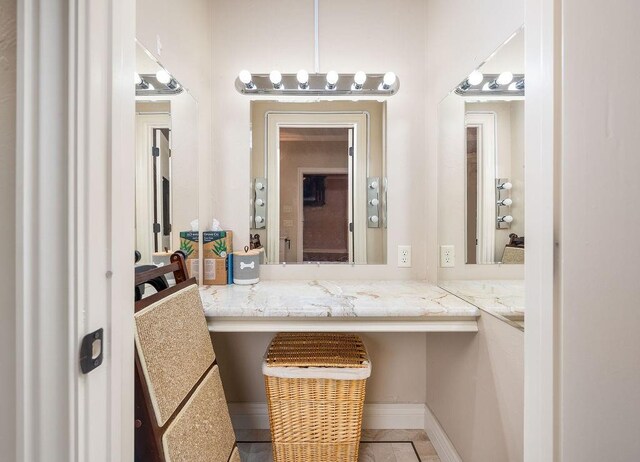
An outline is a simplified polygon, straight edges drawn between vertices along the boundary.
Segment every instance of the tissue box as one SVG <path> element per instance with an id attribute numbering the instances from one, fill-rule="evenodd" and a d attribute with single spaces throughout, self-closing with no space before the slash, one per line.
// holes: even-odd
<path id="1" fill-rule="evenodd" d="M 203 278 L 205 285 L 224 285 L 228 283 L 229 273 L 229 257 L 233 251 L 232 236 L 232 231 L 203 231 L 203 263 L 204 265 Z"/>
<path id="2" fill-rule="evenodd" d="M 194 277 L 198 280 L 199 274 L 199 265 L 200 261 L 199 254 L 199 231 L 182 231 L 179 233 L 180 237 L 180 249 L 185 255 L 187 269 L 189 277 Z"/>

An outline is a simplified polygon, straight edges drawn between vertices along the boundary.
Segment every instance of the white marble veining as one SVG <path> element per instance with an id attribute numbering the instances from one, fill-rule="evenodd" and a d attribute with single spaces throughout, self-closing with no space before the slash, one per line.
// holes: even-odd
<path id="1" fill-rule="evenodd" d="M 523 280 L 452 280 L 448 281 L 441 281 L 439 285 L 446 290 L 484 310 L 512 319 L 523 319 L 525 311 L 525 288 Z"/>
<path id="2" fill-rule="evenodd" d="M 223 286 L 203 286 L 200 292 L 207 318 L 238 317 L 319 318 L 417 318 L 430 320 L 477 317 L 478 311 L 476 307 L 434 285 L 418 281 L 320 281 L 270 280 L 250 286 L 233 285 Z"/>

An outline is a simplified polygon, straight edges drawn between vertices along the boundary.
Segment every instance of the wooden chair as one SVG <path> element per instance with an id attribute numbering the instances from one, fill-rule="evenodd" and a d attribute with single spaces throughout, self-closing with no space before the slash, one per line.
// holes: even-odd
<path id="1" fill-rule="evenodd" d="M 183 254 L 176 253 L 171 256 L 171 264 L 135 275 L 135 287 L 172 272 L 177 284 L 135 302 L 135 353 L 136 373 L 135 398 L 135 460 L 147 462 L 205 462 L 240 462 L 238 451 L 217 364 L 195 278 L 188 279 Z"/>

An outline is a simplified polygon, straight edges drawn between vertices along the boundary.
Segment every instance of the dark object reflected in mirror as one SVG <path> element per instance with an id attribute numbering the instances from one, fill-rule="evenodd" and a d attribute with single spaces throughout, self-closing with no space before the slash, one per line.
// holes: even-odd
<path id="1" fill-rule="evenodd" d="M 305 207 L 319 207 L 325 205 L 325 183 L 326 175 L 304 175 L 303 180 L 303 202 Z"/>
<path id="2" fill-rule="evenodd" d="M 349 261 L 348 201 L 348 174 L 336 174 L 328 175 L 306 175 L 303 181 L 306 187 L 307 183 L 314 188 L 314 200 L 306 201 L 306 193 L 303 209 L 303 262 L 324 262 L 345 263 Z"/>

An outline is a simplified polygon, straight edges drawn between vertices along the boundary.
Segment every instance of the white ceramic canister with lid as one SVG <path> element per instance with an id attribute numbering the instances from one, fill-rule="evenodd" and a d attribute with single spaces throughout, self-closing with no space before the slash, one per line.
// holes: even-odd
<path id="1" fill-rule="evenodd" d="M 244 285 L 255 284 L 259 282 L 260 266 L 260 252 L 257 250 L 251 250 L 246 245 L 243 251 L 233 252 L 233 276 L 234 284 Z"/>

